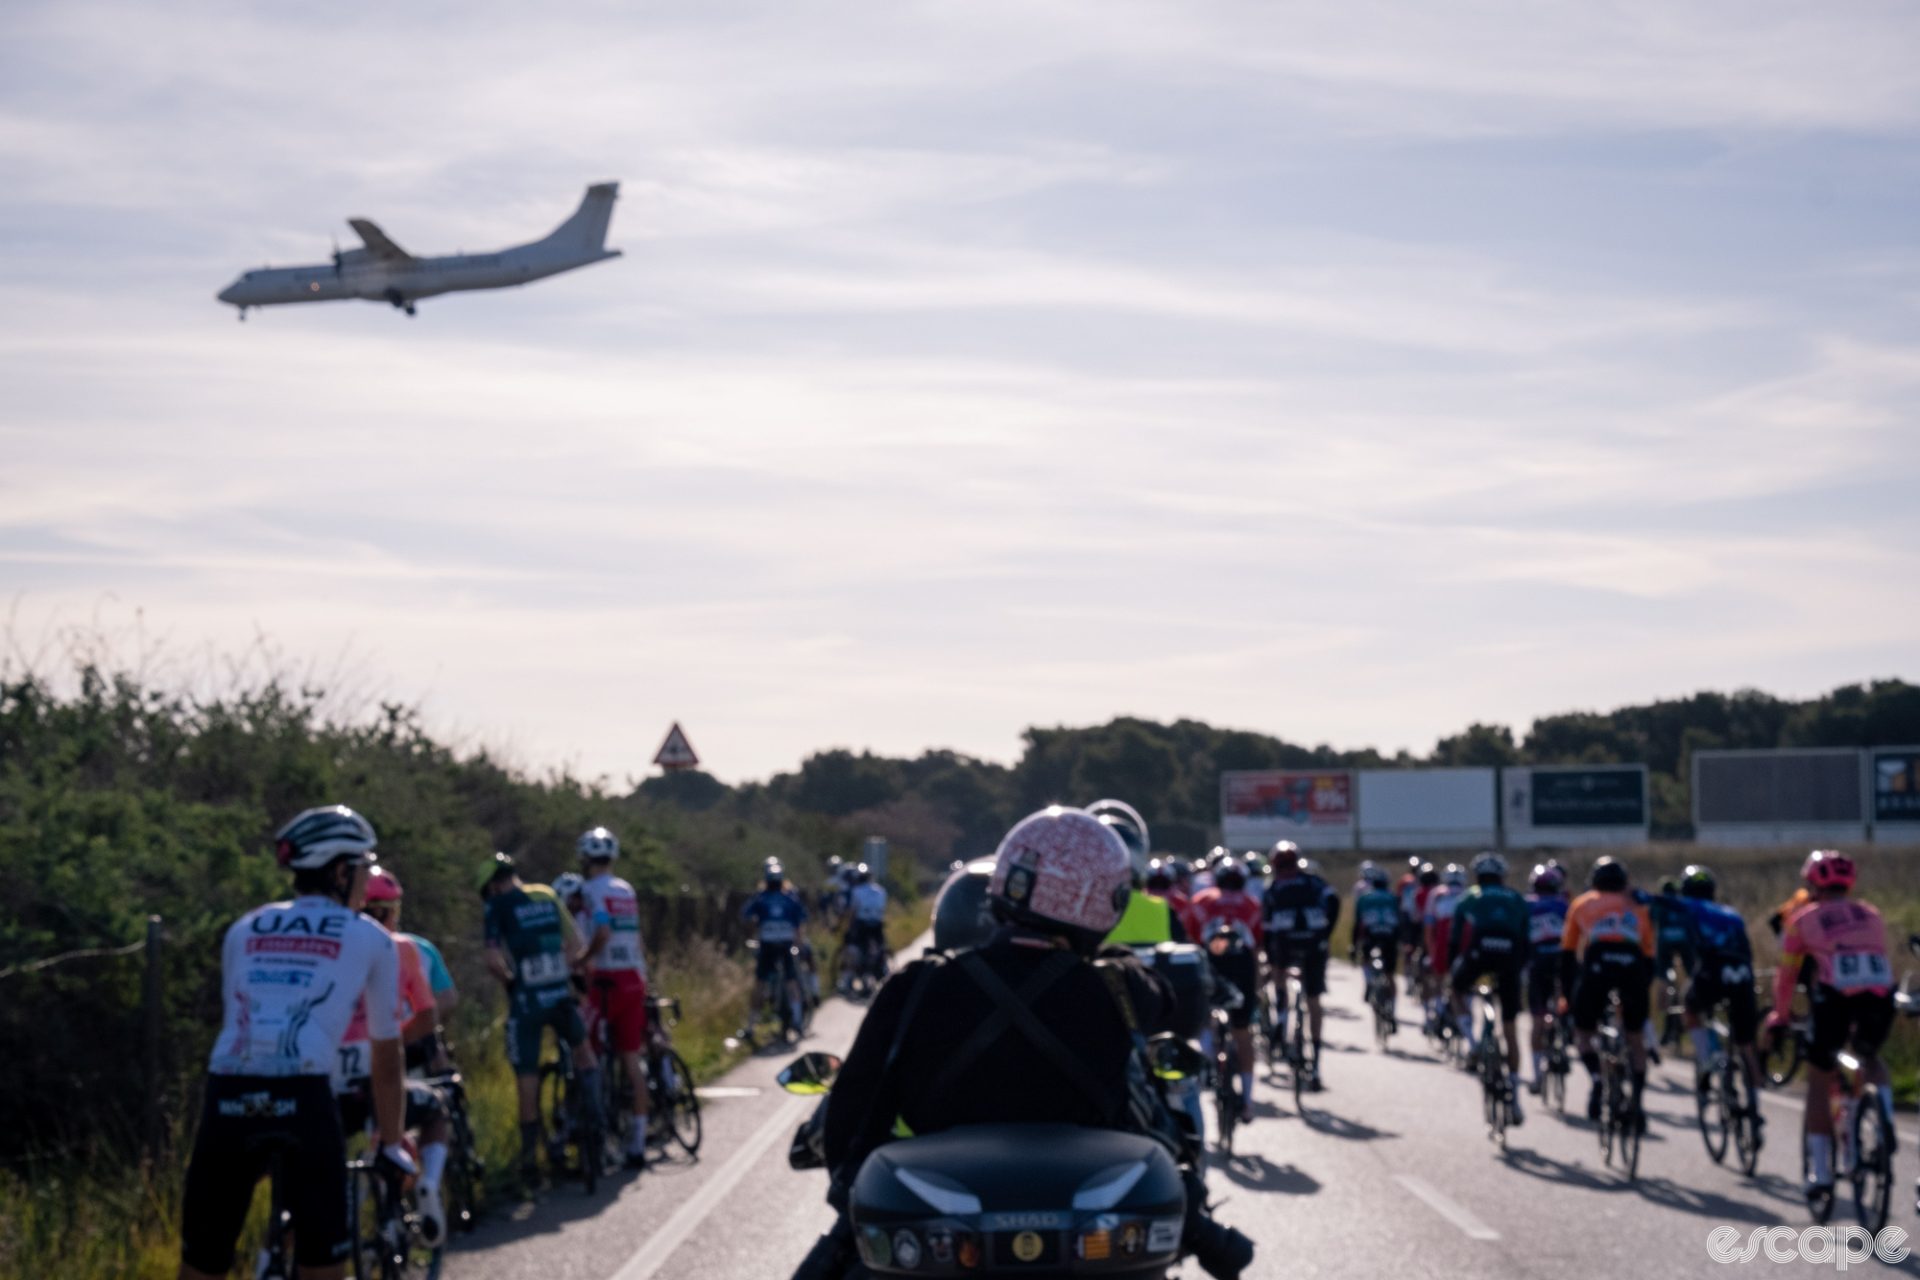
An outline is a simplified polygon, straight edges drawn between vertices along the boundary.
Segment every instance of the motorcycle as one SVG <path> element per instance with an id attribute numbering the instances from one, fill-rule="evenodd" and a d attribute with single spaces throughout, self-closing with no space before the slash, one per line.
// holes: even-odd
<path id="1" fill-rule="evenodd" d="M 845 1275 L 986 1276 L 1010 1274 L 1033 1277 L 1101 1276 L 1132 1280 L 1164 1280 L 1179 1259 L 1187 1202 L 1181 1170 L 1162 1143 L 1127 1132 L 1051 1124 L 973 1125 L 887 1144 L 866 1158 L 849 1191 L 848 1224 L 859 1263 Z M 810 1053 L 795 1060 L 778 1077 L 782 1088 L 800 1095 L 826 1094 L 841 1062 L 830 1054 Z M 1169 1039 L 1153 1053 L 1156 1074 L 1198 1075 L 1205 1063 L 1191 1047 Z M 797 1134 L 788 1158 L 795 1168 L 819 1167 L 823 1104 Z"/>

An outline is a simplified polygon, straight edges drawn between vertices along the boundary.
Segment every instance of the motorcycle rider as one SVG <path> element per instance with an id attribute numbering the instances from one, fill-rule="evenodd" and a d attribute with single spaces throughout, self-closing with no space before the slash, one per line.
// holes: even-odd
<path id="1" fill-rule="evenodd" d="M 1129 955 L 1090 960 L 1125 910 L 1132 878 L 1128 851 L 1114 831 L 1084 810 L 1054 806 L 1016 823 L 999 847 L 988 893 L 1000 927 L 987 943 L 950 961 L 933 956 L 906 966 L 878 993 L 840 1072 L 827 1107 L 824 1150 L 833 1178 L 829 1201 L 844 1210 L 847 1190 L 868 1154 L 888 1140 L 897 1120 L 917 1135 L 978 1123 L 1071 1123 L 1143 1133 L 1181 1149 L 1174 1123 L 1148 1085 L 1135 1028 L 1152 1020 L 1168 989 Z M 1198 1171 L 1189 1168 L 1184 1249 L 1220 1280 L 1238 1276 L 1252 1259 L 1252 1242 L 1208 1217 Z M 797 1276 L 841 1276 L 855 1257 L 850 1226 L 844 1218 L 814 1249 Z"/>

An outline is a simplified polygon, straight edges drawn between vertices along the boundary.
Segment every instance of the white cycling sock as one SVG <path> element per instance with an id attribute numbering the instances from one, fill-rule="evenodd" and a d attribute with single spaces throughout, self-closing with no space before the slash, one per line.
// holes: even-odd
<path id="1" fill-rule="evenodd" d="M 1814 1185 L 1829 1185 L 1833 1182 L 1832 1159 L 1832 1138 L 1826 1135 L 1809 1134 L 1806 1138 L 1810 1183 Z"/>
<path id="2" fill-rule="evenodd" d="M 1712 1065 L 1712 1045 L 1708 1030 L 1704 1027 L 1697 1027 L 1689 1030 L 1695 1060 L 1696 1074 L 1705 1075 Z"/>
<path id="3" fill-rule="evenodd" d="M 421 1170 L 419 1184 L 423 1189 L 431 1190 L 437 1188 L 441 1181 L 448 1156 L 448 1144 L 444 1142 L 422 1144 L 420 1152 L 421 1158 Z"/>

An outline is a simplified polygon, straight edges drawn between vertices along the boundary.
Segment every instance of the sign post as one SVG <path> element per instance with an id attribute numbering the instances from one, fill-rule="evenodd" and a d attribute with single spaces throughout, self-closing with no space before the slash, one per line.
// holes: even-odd
<path id="1" fill-rule="evenodd" d="M 652 762 L 669 773 L 693 769 L 699 765 L 698 757 L 677 721 L 672 726 Z"/>

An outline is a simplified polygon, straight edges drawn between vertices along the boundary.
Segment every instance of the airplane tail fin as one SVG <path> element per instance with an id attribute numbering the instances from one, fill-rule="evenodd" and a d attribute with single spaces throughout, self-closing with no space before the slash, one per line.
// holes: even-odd
<path id="1" fill-rule="evenodd" d="M 540 243 L 567 251 L 596 255 L 605 251 L 605 239 L 618 187 L 618 182 L 607 182 L 589 186 L 581 203 L 573 214 Z"/>

